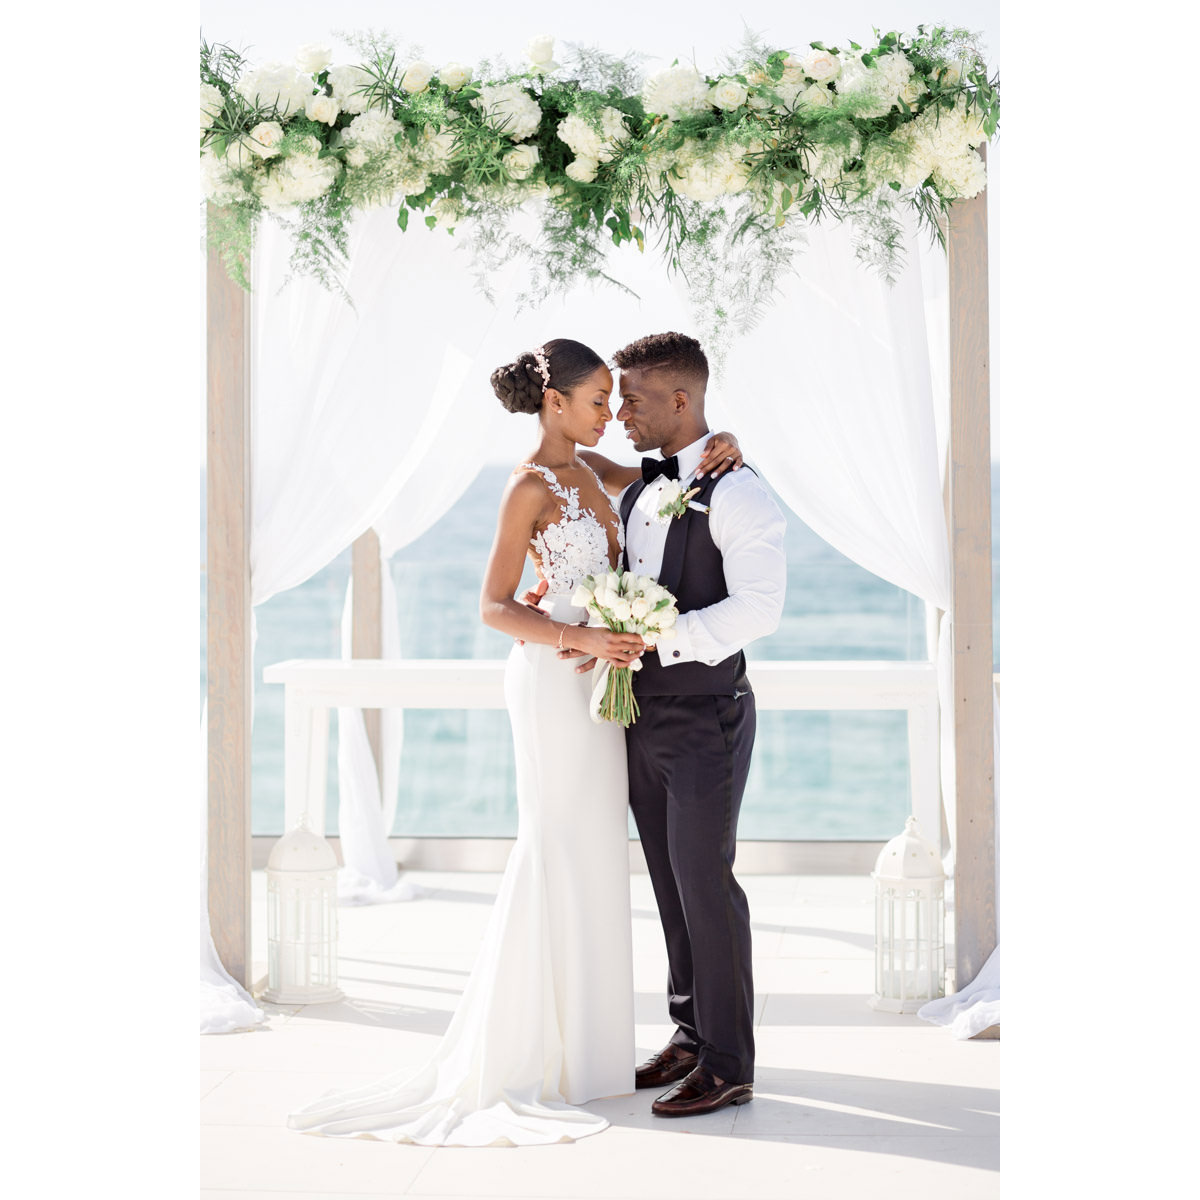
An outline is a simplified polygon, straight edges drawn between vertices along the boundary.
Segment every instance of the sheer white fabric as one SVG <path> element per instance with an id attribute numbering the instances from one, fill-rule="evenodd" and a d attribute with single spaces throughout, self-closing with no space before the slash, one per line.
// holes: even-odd
<path id="1" fill-rule="evenodd" d="M 851 231 L 833 224 L 811 228 L 808 246 L 796 261 L 796 271 L 754 332 L 732 346 L 724 379 L 716 391 L 723 422 L 736 431 L 749 456 L 790 508 L 835 548 L 870 571 L 946 610 L 950 605 L 950 566 L 940 483 L 923 288 L 915 230 L 907 234 L 909 266 L 891 286 L 856 262 Z"/>
<path id="2" fill-rule="evenodd" d="M 998 944 L 974 980 L 955 994 L 928 1002 L 917 1011 L 918 1017 L 938 1025 L 949 1026 L 953 1037 L 967 1040 L 993 1025 L 1000 1025 L 1000 948 Z"/>

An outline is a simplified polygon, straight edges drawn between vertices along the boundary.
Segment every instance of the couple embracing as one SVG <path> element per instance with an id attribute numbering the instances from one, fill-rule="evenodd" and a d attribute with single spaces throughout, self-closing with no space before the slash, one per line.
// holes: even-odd
<path id="1" fill-rule="evenodd" d="M 755 733 L 754 697 L 745 673 L 744 645 L 778 627 L 785 593 L 784 519 L 757 475 L 745 468 L 733 435 L 710 435 L 703 413 L 708 364 L 698 342 L 675 332 L 641 338 L 612 356 L 620 375 L 617 417 L 638 451 L 661 450 L 632 469 L 592 452 L 613 416 L 613 374 L 595 351 L 568 338 L 551 341 L 492 373 L 492 388 L 508 410 L 538 414 L 539 442 L 506 487 L 480 599 L 483 621 L 516 639 L 504 680 L 514 739 L 519 827 L 480 952 L 451 1023 L 430 1062 L 357 1089 L 324 1096 L 288 1118 L 293 1129 L 434 1145 L 523 1145 L 571 1140 L 605 1129 L 607 1120 L 576 1106 L 599 1098 L 655 1088 L 652 1112 L 663 1117 L 700 1115 L 753 1098 L 754 1048 L 750 919 L 747 901 L 733 874 L 737 822 Z M 635 1070 L 628 823 L 634 813 L 667 942 L 669 1015 L 676 1028 L 667 1046 Z M 572 603 L 580 581 L 619 566 L 655 579 L 677 599 L 676 635 L 649 649 L 641 636 L 587 625 L 588 612 Z M 619 668 L 641 661 L 633 683 L 640 714 L 628 728 L 592 719 L 591 670 L 597 659 Z M 515 600 L 527 556 L 540 577 L 536 592 Z M 677 478 L 691 499 L 672 505 Z"/>

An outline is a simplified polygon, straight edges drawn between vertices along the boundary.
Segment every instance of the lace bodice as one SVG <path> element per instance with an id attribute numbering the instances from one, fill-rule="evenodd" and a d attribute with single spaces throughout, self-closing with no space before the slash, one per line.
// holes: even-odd
<path id="1" fill-rule="evenodd" d="M 596 480 L 607 509 L 606 517 L 598 517 L 593 509 L 580 507 L 579 488 L 563 486 L 552 470 L 537 463 L 527 462 L 517 469 L 537 471 L 561 506 L 562 516 L 530 539 L 530 553 L 540 577 L 548 581 L 548 594 L 571 594 L 585 576 L 604 573 L 610 568 L 610 528 L 615 531 L 619 548 L 624 550 L 624 531 L 621 521 L 609 503 L 598 475 Z"/>

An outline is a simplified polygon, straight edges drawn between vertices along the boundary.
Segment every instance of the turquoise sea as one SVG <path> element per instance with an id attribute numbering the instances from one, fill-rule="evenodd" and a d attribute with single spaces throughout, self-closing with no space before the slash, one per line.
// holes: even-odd
<path id="1" fill-rule="evenodd" d="M 907 748 L 904 712 L 761 712 L 752 771 L 738 831 L 744 839 L 886 839 L 901 830 L 908 811 Z M 776 634 L 749 647 L 748 659 L 924 659 L 924 606 L 917 598 L 855 566 L 780 505 L 788 516 L 788 592 L 784 618 Z M 406 714 L 399 804 L 393 834 L 407 836 L 513 836 L 517 822 L 508 716 L 502 711 L 409 710 Z M 399 600 L 404 655 L 419 658 L 504 658 L 512 642 L 478 621 L 478 590 L 494 529 L 496 505 L 510 468 L 488 465 L 442 522 L 397 555 L 391 564 Z M 283 823 L 283 688 L 261 683 L 262 666 L 285 659 L 339 657 L 339 627 L 351 561 L 349 548 L 307 582 L 259 606 L 252 775 L 252 832 L 280 835 Z M 998 467 L 992 465 L 994 618 L 998 611 L 999 586 Z M 327 832 L 336 833 L 336 717 L 331 722 Z M 201 695 L 203 695 L 204 583 L 201 579 Z M 999 627 L 994 619 L 996 671 L 999 667 Z"/>

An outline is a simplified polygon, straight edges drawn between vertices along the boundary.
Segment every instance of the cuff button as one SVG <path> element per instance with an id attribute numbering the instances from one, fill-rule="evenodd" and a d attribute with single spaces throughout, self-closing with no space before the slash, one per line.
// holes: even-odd
<path id="1" fill-rule="evenodd" d="M 672 652 L 672 656 L 675 658 L 679 658 L 680 656 L 680 651 L 676 650 Z"/>

